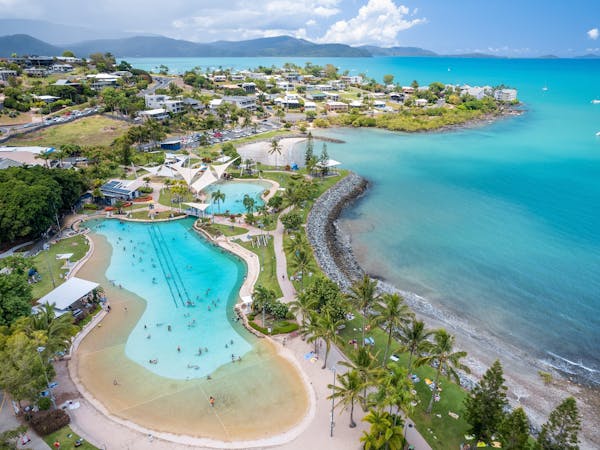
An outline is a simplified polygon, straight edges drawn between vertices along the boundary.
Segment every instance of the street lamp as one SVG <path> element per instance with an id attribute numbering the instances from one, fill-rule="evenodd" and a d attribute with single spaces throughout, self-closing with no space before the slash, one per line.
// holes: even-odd
<path id="1" fill-rule="evenodd" d="M 331 398 L 331 406 L 330 427 L 330 437 L 333 437 L 333 430 L 335 425 L 334 420 L 334 395 L 335 391 L 336 373 L 336 366 L 337 362 L 336 361 L 331 368 L 333 375 L 332 393 Z"/>
<path id="2" fill-rule="evenodd" d="M 46 385 L 48 389 L 53 407 L 56 409 L 56 405 L 54 397 L 50 385 L 45 368 L 45 366 L 42 359 L 41 354 L 45 349 L 45 347 L 41 346 L 36 348 L 38 349 L 37 350 L 44 374 L 46 381 Z"/>

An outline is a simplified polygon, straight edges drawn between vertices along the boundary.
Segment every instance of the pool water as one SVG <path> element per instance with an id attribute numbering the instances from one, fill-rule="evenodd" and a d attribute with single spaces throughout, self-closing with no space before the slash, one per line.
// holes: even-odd
<path id="1" fill-rule="evenodd" d="M 242 335 L 242 326 L 234 320 L 233 309 L 245 271 L 244 264 L 234 256 L 209 243 L 192 229 L 193 220 L 185 220 L 150 224 L 108 220 L 89 223 L 95 232 L 106 237 L 113 250 L 106 276 L 114 284 L 135 293 L 146 301 L 146 309 L 127 339 L 125 353 L 127 357 L 160 376 L 176 379 L 187 379 L 205 377 L 221 366 L 243 356 L 252 348 Z"/>
<path id="2" fill-rule="evenodd" d="M 227 211 L 232 214 L 247 213 L 243 203 L 243 199 L 246 194 L 255 199 L 255 212 L 257 207 L 263 206 L 264 202 L 262 201 L 261 194 L 266 190 L 270 189 L 271 183 L 260 181 L 228 181 L 214 184 L 203 190 L 207 195 L 207 201 L 212 204 L 211 196 L 212 192 L 219 190 L 225 194 L 225 201 L 220 203 L 219 207 L 215 204 L 210 207 L 217 213 L 224 213 Z"/>

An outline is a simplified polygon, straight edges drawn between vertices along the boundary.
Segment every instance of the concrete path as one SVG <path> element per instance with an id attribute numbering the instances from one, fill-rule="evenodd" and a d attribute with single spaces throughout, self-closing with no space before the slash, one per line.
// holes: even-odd
<path id="1" fill-rule="evenodd" d="M 283 298 L 281 299 L 284 303 L 288 303 L 294 300 L 296 296 L 296 291 L 292 283 L 289 279 L 287 271 L 287 262 L 283 243 L 284 227 L 280 219 L 278 218 L 276 229 L 273 233 L 274 241 L 274 248 L 276 260 L 276 271 L 279 284 L 283 294 Z M 291 210 L 290 206 L 281 212 L 280 216 L 287 213 Z"/>

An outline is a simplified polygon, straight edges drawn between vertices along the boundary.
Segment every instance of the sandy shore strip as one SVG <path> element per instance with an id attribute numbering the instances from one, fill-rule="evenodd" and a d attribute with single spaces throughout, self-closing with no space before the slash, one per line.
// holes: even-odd
<path id="1" fill-rule="evenodd" d="M 271 145 L 269 141 L 260 141 L 247 144 L 240 146 L 237 150 L 243 160 L 251 159 L 262 164 L 273 166 L 282 166 L 289 165 L 293 163 L 302 163 L 302 161 L 298 161 L 293 154 L 293 148 L 297 143 L 305 141 L 305 138 L 283 138 L 278 141 L 281 147 L 281 155 L 277 154 L 278 153 L 269 154 L 269 152 Z"/>
<path id="2" fill-rule="evenodd" d="M 497 358 L 502 362 L 507 383 L 509 400 L 514 407 L 522 406 L 526 411 L 533 425 L 538 428 L 545 422 L 549 413 L 567 396 L 574 396 L 577 400 L 583 418 L 582 449 L 600 449 L 600 428 L 597 421 L 600 416 L 600 397 L 598 390 L 577 384 L 557 374 L 554 382 L 545 386 L 537 370 L 549 370 L 538 361 L 518 348 L 509 345 L 451 314 L 444 312 L 439 305 L 432 305 L 428 300 L 413 293 L 400 290 L 393 286 L 379 280 L 381 290 L 400 293 L 415 312 L 431 328 L 445 328 L 456 336 L 458 347 L 468 352 L 467 365 L 474 371 L 471 377 L 463 376 L 464 386 L 472 385 Z M 349 237 L 342 232 L 337 224 L 337 219 L 344 208 L 350 205 L 353 199 L 363 194 L 366 180 L 353 174 L 334 186 L 317 200 L 308 218 L 307 231 L 320 266 L 327 275 L 346 288 L 355 279 L 362 276 L 363 270 L 357 261 Z"/>

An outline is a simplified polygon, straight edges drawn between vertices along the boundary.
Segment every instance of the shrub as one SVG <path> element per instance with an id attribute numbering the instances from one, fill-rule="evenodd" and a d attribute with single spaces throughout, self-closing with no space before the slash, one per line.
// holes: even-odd
<path id="1" fill-rule="evenodd" d="M 149 186 L 143 186 L 139 188 L 138 189 L 138 190 L 140 193 L 149 194 L 153 192 L 153 188 Z"/>
<path id="2" fill-rule="evenodd" d="M 42 397 L 38 399 L 37 403 L 39 410 L 44 411 L 49 410 L 51 406 L 51 402 L 50 398 L 46 397 Z"/>
<path id="3" fill-rule="evenodd" d="M 88 210 L 98 210 L 99 208 L 99 206 L 95 204 L 91 203 L 86 203 L 83 205 L 83 209 Z"/>
<path id="4" fill-rule="evenodd" d="M 70 417 L 65 411 L 61 409 L 49 411 L 40 411 L 30 416 L 29 422 L 34 431 L 43 436 L 50 434 L 62 428 L 70 423 Z"/>

